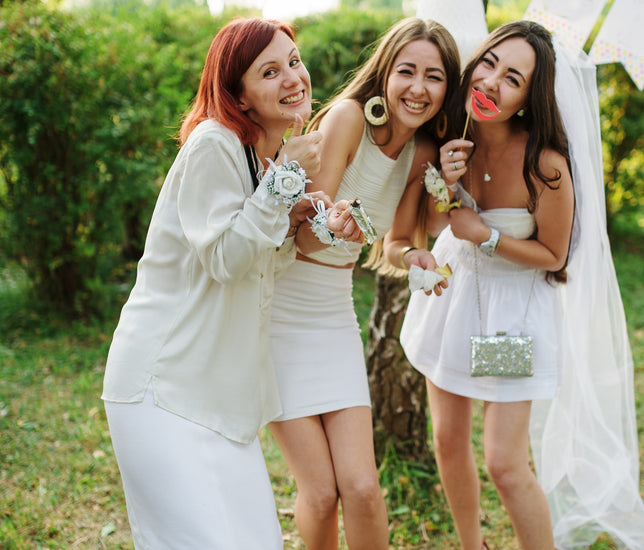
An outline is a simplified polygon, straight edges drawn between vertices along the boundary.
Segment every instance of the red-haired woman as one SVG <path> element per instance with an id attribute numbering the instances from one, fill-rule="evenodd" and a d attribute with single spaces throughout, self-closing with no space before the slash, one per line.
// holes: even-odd
<path id="1" fill-rule="evenodd" d="M 227 24 L 214 38 L 206 60 L 196 100 L 180 131 L 181 147 L 159 195 L 132 293 L 123 309 L 108 356 L 103 393 L 111 437 L 123 480 L 130 523 L 136 548 L 172 549 L 273 550 L 283 547 L 272 491 L 257 435 L 259 428 L 282 413 L 269 349 L 267 323 L 276 269 L 294 258 L 293 235 L 300 222 L 314 213 L 311 198 L 331 204 L 323 193 L 304 194 L 307 178 L 319 170 L 319 134 L 301 135 L 302 126 L 311 113 L 311 83 L 289 28 L 281 23 L 259 19 L 240 19 Z M 283 144 L 283 135 L 293 126 L 291 137 Z M 332 218 L 346 222 L 346 214 Z"/>

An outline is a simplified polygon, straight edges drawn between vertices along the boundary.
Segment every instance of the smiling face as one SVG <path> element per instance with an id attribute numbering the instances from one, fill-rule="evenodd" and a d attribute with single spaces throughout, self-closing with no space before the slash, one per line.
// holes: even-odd
<path id="1" fill-rule="evenodd" d="M 518 111 L 526 105 L 536 61 L 536 55 L 534 50 L 522 37 L 514 37 L 501 42 L 487 51 L 472 73 L 470 81 L 470 87 L 486 95 L 481 101 L 474 99 L 477 109 L 473 109 L 472 118 L 479 121 L 488 119 L 494 110 L 485 105 L 490 100 L 501 112 L 492 120 L 497 121 L 504 121 L 509 119 Z M 471 104 L 471 90 L 467 97 L 467 109 Z M 478 110 L 484 116 L 477 116 Z"/>
<path id="2" fill-rule="evenodd" d="M 390 119 L 394 125 L 398 123 L 408 128 L 417 128 L 429 120 L 440 111 L 446 92 L 447 84 L 445 70 L 438 47 L 433 43 L 426 40 L 415 40 L 404 46 L 394 60 L 387 82 L 387 99 Z"/>
<path id="3" fill-rule="evenodd" d="M 309 74 L 301 60 L 297 48 L 291 39 L 285 33 L 278 31 L 268 45 L 253 62 L 242 78 L 242 92 L 239 99 L 240 108 L 255 122 L 267 130 L 276 129 L 280 131 L 282 127 L 286 127 L 293 122 L 296 113 L 306 121 L 311 113 L 311 84 Z"/>

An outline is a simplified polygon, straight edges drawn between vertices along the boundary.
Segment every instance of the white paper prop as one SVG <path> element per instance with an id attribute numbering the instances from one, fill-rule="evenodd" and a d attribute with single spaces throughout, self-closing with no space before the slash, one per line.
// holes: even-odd
<path id="1" fill-rule="evenodd" d="M 564 2 L 560 0 L 532 0 L 523 18 L 539 23 L 556 34 L 574 49 L 581 50 L 586 42 L 605 4 L 605 0 L 578 0 Z"/>
<path id="2" fill-rule="evenodd" d="M 644 29 L 644 0 L 615 0 L 595 40 L 589 53 L 591 60 L 598 64 L 621 62 L 640 91 L 644 89 L 644 41 L 642 37 L 642 29 Z"/>
<path id="3" fill-rule="evenodd" d="M 433 290 L 434 286 L 450 276 L 451 272 L 449 265 L 437 268 L 437 270 L 426 270 L 417 265 L 412 264 L 409 269 L 408 279 L 410 291 L 423 290 L 425 293 Z"/>

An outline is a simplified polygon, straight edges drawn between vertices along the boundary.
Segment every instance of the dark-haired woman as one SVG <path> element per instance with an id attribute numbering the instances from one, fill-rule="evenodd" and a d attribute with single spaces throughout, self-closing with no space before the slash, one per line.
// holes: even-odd
<path id="1" fill-rule="evenodd" d="M 488 37 L 466 67 L 462 79 L 459 124 L 461 132 L 469 111 L 468 139 L 452 139 L 441 148 L 442 177 L 461 201 L 461 206 L 443 214 L 431 212 L 428 230 L 440 235 L 431 251 L 439 264 L 449 263 L 454 274 L 441 296 L 413 292 L 401 332 L 401 343 L 412 365 L 427 377 L 435 452 L 441 479 L 463 550 L 481 550 L 482 542 L 479 513 L 479 476 L 472 447 L 472 399 L 484 400 L 484 445 L 487 468 L 511 520 L 521 548 L 533 550 L 552 550 L 554 546 L 548 502 L 530 466 L 529 425 L 532 401 L 555 396 L 561 360 L 560 306 L 556 281 L 564 281 L 575 203 L 566 138 L 555 98 L 555 56 L 550 34 L 537 23 L 516 22 L 500 27 Z M 487 370 L 478 377 L 471 370 L 470 336 L 497 334 L 533 336 L 534 375 L 525 377 L 526 371 L 509 376 Z M 395 225 L 387 238 L 387 254 L 394 258 L 408 241 L 410 234 Z M 430 251 L 418 249 L 406 255 L 414 264 Z"/>

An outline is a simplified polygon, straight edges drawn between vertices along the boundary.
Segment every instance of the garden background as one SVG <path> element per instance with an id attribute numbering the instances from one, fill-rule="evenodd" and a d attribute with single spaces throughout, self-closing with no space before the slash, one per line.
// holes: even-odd
<path id="1" fill-rule="evenodd" d="M 108 347 L 122 305 L 130 289 L 156 195 L 178 148 L 174 136 L 196 89 L 207 47 L 217 30 L 234 15 L 257 15 L 257 11 L 228 8 L 215 18 L 206 7 L 187 0 L 133 2 L 95 0 L 84 9 L 65 10 L 55 3 L 0 1 L 0 549 L 132 548 L 121 485 L 99 396 Z M 635 364 L 635 385 L 641 457 L 644 450 L 644 135 L 644 100 L 620 65 L 602 65 L 598 71 L 609 233 L 623 298 Z M 367 46 L 403 15 L 401 1 L 345 1 L 339 10 L 295 20 L 298 44 L 312 78 L 314 97 L 322 103 L 369 53 Z M 433 462 L 412 460 L 386 441 L 378 447 L 381 481 L 388 505 L 392 549 L 458 548 L 456 538 Z M 278 504 L 287 549 L 303 548 L 293 521 L 294 483 L 267 429 L 261 436 Z M 492 549 L 517 549 L 507 517 L 482 466 L 482 529 Z M 354 297 L 366 344 L 376 283 L 372 273 L 357 269 Z M 488 2 L 488 27 L 522 17 L 527 1 Z M 592 546 L 594 550 L 617 548 L 605 535 Z M 473 439 L 482 465 L 479 424 Z"/>

